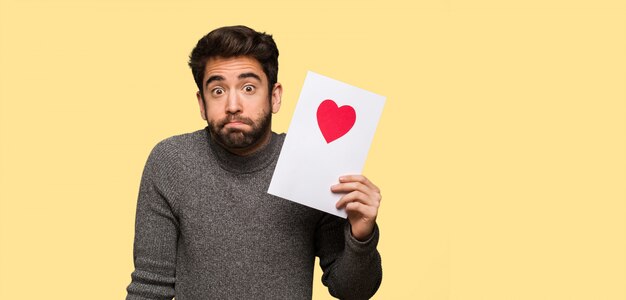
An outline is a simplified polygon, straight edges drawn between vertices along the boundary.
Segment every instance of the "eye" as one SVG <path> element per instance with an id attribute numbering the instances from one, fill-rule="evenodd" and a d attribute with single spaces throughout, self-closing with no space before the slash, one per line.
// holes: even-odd
<path id="1" fill-rule="evenodd" d="M 247 85 L 243 87 L 243 89 L 246 93 L 250 94 L 254 93 L 255 89 L 255 87 L 251 85 Z"/>
<path id="2" fill-rule="evenodd" d="M 211 90 L 211 94 L 215 97 L 220 96 L 224 94 L 224 90 L 220 87 L 216 87 Z"/>

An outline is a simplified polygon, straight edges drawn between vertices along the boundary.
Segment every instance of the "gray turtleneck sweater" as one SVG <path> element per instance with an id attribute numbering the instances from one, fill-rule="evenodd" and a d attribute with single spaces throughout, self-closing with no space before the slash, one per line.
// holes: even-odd
<path id="1" fill-rule="evenodd" d="M 333 296 L 344 299 L 366 299 L 373 295 L 381 284 L 382 273 L 380 256 L 376 249 L 379 234 L 377 227 L 369 241 L 361 242 L 351 236 L 349 223 L 344 219 L 268 194 L 267 191 L 285 136 L 272 133 L 270 144 L 251 155 L 242 157 L 230 153 L 213 141 L 206 129 L 169 138 L 161 142 L 152 150 L 143 172 L 137 205 L 134 250 L 134 270 L 126 299 L 171 299 L 175 296 L 177 300 L 202 299 L 311 299 L 314 257 L 319 256 L 323 273 L 322 280 Z"/>

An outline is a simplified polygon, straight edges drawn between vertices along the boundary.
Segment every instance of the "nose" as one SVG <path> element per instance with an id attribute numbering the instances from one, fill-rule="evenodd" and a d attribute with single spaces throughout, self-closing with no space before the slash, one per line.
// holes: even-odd
<path id="1" fill-rule="evenodd" d="M 230 114 L 235 114 L 241 112 L 242 107 L 241 106 L 241 100 L 237 92 L 230 92 L 228 96 L 226 106 L 226 112 Z"/>

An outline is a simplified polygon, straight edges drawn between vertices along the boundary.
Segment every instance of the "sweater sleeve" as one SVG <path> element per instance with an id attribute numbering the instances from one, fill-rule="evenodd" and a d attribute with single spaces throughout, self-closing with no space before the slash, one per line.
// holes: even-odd
<path id="1" fill-rule="evenodd" d="M 341 299 L 368 299 L 376 293 L 382 281 L 382 273 L 381 258 L 376 248 L 379 237 L 379 228 L 375 225 L 374 234 L 366 241 L 360 242 L 352 236 L 349 222 L 344 219 L 330 215 L 325 215 L 318 226 L 316 234 L 316 254 L 320 259 L 320 265 L 323 271 L 322 282 L 328 288 L 331 295 Z"/>
<path id="2" fill-rule="evenodd" d="M 170 202 L 157 186 L 156 181 L 158 172 L 154 170 L 155 156 L 154 149 L 144 169 L 141 181 L 136 213 L 135 234 L 133 255 L 135 269 L 130 276 L 132 280 L 127 289 L 127 300 L 166 299 L 172 299 L 175 295 L 176 261 L 176 250 L 178 235 L 178 221 L 174 213 Z"/>

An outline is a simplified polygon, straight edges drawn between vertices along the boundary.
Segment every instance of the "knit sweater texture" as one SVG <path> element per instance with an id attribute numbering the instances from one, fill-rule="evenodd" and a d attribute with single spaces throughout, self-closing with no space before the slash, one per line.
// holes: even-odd
<path id="1" fill-rule="evenodd" d="M 131 275 L 132 280 L 127 289 L 127 300 L 148 299 L 175 299 L 179 300 L 202 299 L 311 299 L 315 256 L 319 257 L 323 272 L 322 281 L 328 288 L 331 295 L 343 299 L 367 299 L 375 293 L 381 283 L 382 275 L 380 255 L 376 249 L 379 233 L 377 225 L 371 238 L 362 243 L 351 236 L 349 223 L 344 219 L 268 194 L 267 190 L 284 140 L 285 134 L 272 133 L 270 143 L 250 156 L 239 156 L 232 154 L 215 142 L 206 129 L 168 138 L 157 144 L 149 156 L 142 175 L 136 213 L 134 249 L 134 270 Z"/>

